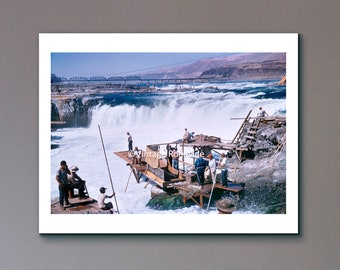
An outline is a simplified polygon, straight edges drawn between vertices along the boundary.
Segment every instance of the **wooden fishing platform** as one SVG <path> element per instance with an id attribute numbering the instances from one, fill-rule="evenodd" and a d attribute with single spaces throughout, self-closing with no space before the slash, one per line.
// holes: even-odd
<path id="1" fill-rule="evenodd" d="M 197 151 L 203 151 L 206 149 L 235 150 L 236 145 L 222 142 L 216 137 L 201 135 L 196 135 L 194 140 L 187 142 L 182 142 L 182 140 L 164 144 L 148 145 L 145 151 L 140 152 L 141 162 L 138 164 L 134 158 L 132 152 L 124 151 L 114 152 L 114 154 L 124 160 L 130 168 L 138 183 L 141 176 L 144 175 L 150 183 L 151 181 L 164 190 L 180 193 L 183 197 L 183 202 L 186 203 L 190 199 L 202 208 L 204 204 L 204 198 L 209 198 L 213 187 L 212 182 L 207 182 L 202 187 L 191 181 L 194 175 L 191 171 L 187 173 L 182 170 L 176 170 L 169 164 L 168 160 L 161 156 L 159 152 L 159 146 L 166 146 L 175 145 L 179 148 L 183 147 L 188 147 Z M 220 183 L 216 183 L 213 189 L 226 191 L 238 194 L 244 190 L 244 187 L 234 185 L 229 187 L 223 187 Z M 194 166 L 190 164 L 183 161 L 179 161 L 185 165 Z"/>
<path id="2" fill-rule="evenodd" d="M 118 151 L 120 152 L 115 152 L 113 153 L 122 159 L 127 162 L 127 166 L 130 165 L 134 167 L 137 171 L 141 173 L 145 173 L 145 172 L 147 168 L 147 164 L 144 162 L 140 164 L 134 163 L 132 157 L 130 157 L 129 151 Z M 143 157 L 142 160 L 143 161 L 144 161 Z"/>
<path id="3" fill-rule="evenodd" d="M 212 136 L 208 136 L 200 134 L 195 136 L 195 139 L 188 142 L 183 142 L 181 139 L 167 144 L 173 145 L 177 145 L 179 147 L 191 147 L 199 149 L 206 147 L 208 148 L 215 149 L 231 151 L 236 149 L 236 144 L 234 143 L 227 143 L 223 142 L 217 138 Z"/>
<path id="4" fill-rule="evenodd" d="M 60 206 L 59 201 L 58 199 L 54 199 L 51 204 L 51 214 L 110 214 L 110 210 L 103 210 L 98 207 L 97 200 L 93 199 L 94 198 L 89 197 L 85 199 L 80 199 L 76 196 L 73 198 L 69 198 L 70 205 L 64 205 L 65 209 L 64 211 Z"/>
<path id="5" fill-rule="evenodd" d="M 113 153 L 124 160 L 131 169 L 130 177 L 133 172 L 138 184 L 142 174 L 149 182 L 152 182 L 165 191 L 171 193 L 180 193 L 183 197 L 184 204 L 188 200 L 192 200 L 202 208 L 204 204 L 204 198 L 210 198 L 211 194 L 213 190 L 226 191 L 238 194 L 244 191 L 244 186 L 235 182 L 228 182 L 228 187 L 222 186 L 219 180 L 213 187 L 211 182 L 200 186 L 195 182 L 197 177 L 195 167 L 195 160 L 203 153 L 205 157 L 210 153 L 214 152 L 219 155 L 224 152 L 235 153 L 240 164 L 246 157 L 243 152 L 252 151 L 254 143 L 257 139 L 258 131 L 262 125 L 270 125 L 274 128 L 286 125 L 286 121 L 285 117 L 251 117 L 252 110 L 251 109 L 245 118 L 235 118 L 243 121 L 233 140 L 227 142 L 218 137 L 200 134 L 193 136 L 192 133 L 190 139 L 181 139 L 171 142 L 147 145 L 145 151 L 138 149 L 139 162 L 134 155 L 134 151 L 122 151 Z M 176 160 L 178 161 L 178 166 L 172 168 L 172 154 L 178 152 Z M 192 162 L 188 163 L 188 158 L 192 158 Z M 232 170 L 236 170 L 236 164 Z M 217 179 L 221 176 L 217 174 Z"/>

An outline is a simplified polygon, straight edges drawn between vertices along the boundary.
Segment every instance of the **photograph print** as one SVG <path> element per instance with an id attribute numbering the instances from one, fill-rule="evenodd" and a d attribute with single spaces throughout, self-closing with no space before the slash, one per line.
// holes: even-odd
<path id="1" fill-rule="evenodd" d="M 178 234 L 298 234 L 298 34 L 40 34 L 39 69 L 39 120 L 40 124 L 39 191 L 39 233 L 105 233 Z"/>

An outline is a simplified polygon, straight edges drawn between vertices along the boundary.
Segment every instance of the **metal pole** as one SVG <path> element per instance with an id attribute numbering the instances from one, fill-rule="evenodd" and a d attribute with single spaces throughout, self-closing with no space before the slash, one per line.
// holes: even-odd
<path id="1" fill-rule="evenodd" d="M 211 173 L 211 169 L 210 172 L 210 173 L 212 177 L 213 183 L 210 195 L 209 200 L 206 211 L 210 210 L 209 209 L 210 204 L 212 196 L 216 182 L 216 171 L 215 173 Z"/>
<path id="2" fill-rule="evenodd" d="M 99 124 L 98 126 L 100 135 L 103 149 L 104 154 L 106 162 L 109 175 L 111 185 L 112 189 L 112 192 L 115 193 L 114 190 L 114 189 L 113 185 L 110 171 L 109 167 L 106 153 L 104 144 L 101 131 L 100 126 Z M 118 204 L 117 203 L 116 197 L 114 194 L 115 205 L 116 203 L 117 213 L 119 214 Z"/>

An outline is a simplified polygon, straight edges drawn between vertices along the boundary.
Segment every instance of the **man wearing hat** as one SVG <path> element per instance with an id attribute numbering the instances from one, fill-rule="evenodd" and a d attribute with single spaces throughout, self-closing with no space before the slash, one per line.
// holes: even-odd
<path id="1" fill-rule="evenodd" d="M 98 207 L 103 210 L 110 210 L 111 213 L 113 213 L 111 209 L 113 208 L 113 206 L 111 202 L 105 203 L 105 199 L 107 198 L 111 198 L 115 195 L 114 191 L 113 194 L 109 196 L 107 195 L 106 194 L 106 189 L 105 187 L 101 187 L 99 191 L 100 191 L 100 193 L 98 197 Z"/>
<path id="2" fill-rule="evenodd" d="M 57 172 L 56 175 L 56 179 L 59 185 L 59 201 L 60 207 L 64 210 L 65 210 L 64 203 L 65 200 L 65 205 L 69 205 L 70 204 L 68 198 L 69 185 L 68 182 L 68 174 L 71 174 L 70 170 L 68 168 L 67 164 L 65 160 L 62 160 L 60 163 L 60 167 Z"/>
<path id="3" fill-rule="evenodd" d="M 88 198 L 85 194 L 85 180 L 81 179 L 76 172 L 80 169 L 76 166 L 72 166 L 69 168 L 71 172 L 71 175 L 68 175 L 69 187 L 70 189 L 74 189 L 74 188 L 78 189 L 79 198 L 81 199 L 85 199 Z"/>

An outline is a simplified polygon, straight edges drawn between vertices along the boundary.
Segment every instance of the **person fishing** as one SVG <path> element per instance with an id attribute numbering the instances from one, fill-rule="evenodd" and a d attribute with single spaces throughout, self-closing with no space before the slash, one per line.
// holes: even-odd
<path id="1" fill-rule="evenodd" d="M 111 214 L 112 212 L 113 214 L 113 206 L 111 202 L 105 203 L 105 199 L 110 198 L 112 198 L 115 194 L 115 192 L 114 191 L 112 195 L 106 195 L 106 188 L 104 187 L 102 187 L 99 189 L 100 193 L 98 197 L 98 207 L 102 210 L 109 210 Z"/>
<path id="2" fill-rule="evenodd" d="M 105 202 L 104 202 L 106 198 L 111 198 L 116 195 L 115 194 L 110 171 L 108 161 L 104 144 L 103 137 L 101 131 L 100 125 L 98 125 L 99 132 L 102 144 L 103 151 L 107 167 L 109 175 L 111 185 L 113 194 L 110 196 L 106 197 L 105 190 L 106 190 L 103 186 L 100 190 L 101 195 L 100 200 L 97 201 L 101 202 L 100 205 L 105 207 Z M 116 205 L 116 211 L 119 215 L 119 211 L 117 202 L 116 197 L 114 197 Z M 132 137 L 131 139 L 131 151 L 132 149 Z M 130 135 L 128 131 L 128 135 Z M 129 146 L 130 148 L 130 143 Z M 112 203 L 111 204 L 112 206 Z"/>

